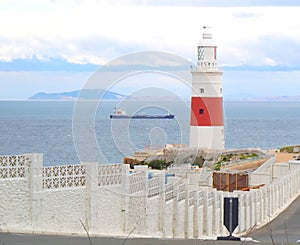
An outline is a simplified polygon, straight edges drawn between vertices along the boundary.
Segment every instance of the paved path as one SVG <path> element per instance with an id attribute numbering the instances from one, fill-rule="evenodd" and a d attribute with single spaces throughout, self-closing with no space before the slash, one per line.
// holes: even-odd
<path id="1" fill-rule="evenodd" d="M 9 234 L 0 234 L 0 245 L 11 245 L 91 245 L 87 237 L 77 237 L 55 236 L 46 236 Z M 214 244 L 221 245 L 225 245 L 229 243 L 225 241 L 211 241 L 189 240 L 172 240 L 150 239 L 129 239 L 125 242 L 124 239 L 110 238 L 91 238 L 92 245 L 199 245 Z M 241 244 L 241 242 L 237 242 L 236 245 Z"/>
<path id="2" fill-rule="evenodd" d="M 297 244 L 296 241 L 300 239 L 300 195 L 290 206 L 273 221 L 269 225 L 250 233 L 249 236 L 261 242 L 260 244 Z M 87 237 L 54 236 L 38 235 L 11 234 L 7 233 L 0 233 L 0 245 L 91 245 Z M 91 238 L 92 244 L 95 245 L 165 245 L 196 245 L 215 244 L 219 245 L 224 244 L 237 244 L 235 245 L 243 244 L 243 242 L 210 241 L 190 240 L 171 240 L 149 239 L 129 239 L 124 242 L 124 239 L 112 238 Z"/>
<path id="3" fill-rule="evenodd" d="M 249 235 L 255 239 L 264 242 L 273 242 L 276 244 L 295 244 L 299 239 L 299 245 L 300 245 L 300 195 L 285 211 L 284 211 L 274 220 L 269 224 L 265 226 L 260 229 L 250 233 Z"/>

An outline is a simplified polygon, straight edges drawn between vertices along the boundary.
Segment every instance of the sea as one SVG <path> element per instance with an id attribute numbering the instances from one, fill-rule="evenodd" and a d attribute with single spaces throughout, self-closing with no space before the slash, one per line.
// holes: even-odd
<path id="1" fill-rule="evenodd" d="M 72 164 L 95 161 L 102 163 L 122 163 L 124 157 L 131 156 L 137 151 L 141 151 L 146 147 L 154 149 L 161 147 L 168 143 L 176 143 L 189 144 L 190 101 L 127 101 L 126 103 L 118 101 L 103 101 L 99 103 L 85 101 L 81 102 L 69 101 L 0 101 L 0 155 L 11 155 L 29 153 L 39 153 L 43 154 L 45 166 L 54 165 Z M 225 135 L 226 149 L 256 148 L 267 149 L 275 149 L 283 146 L 300 144 L 300 102 L 243 102 L 224 101 L 225 123 Z M 115 119 L 111 120 L 109 116 L 113 111 L 115 107 L 126 109 L 128 114 L 162 114 L 171 113 L 175 115 L 175 119 Z"/>

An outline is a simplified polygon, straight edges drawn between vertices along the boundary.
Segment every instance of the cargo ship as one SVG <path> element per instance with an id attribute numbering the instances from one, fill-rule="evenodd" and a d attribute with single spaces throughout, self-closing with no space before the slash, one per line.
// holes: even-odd
<path id="1" fill-rule="evenodd" d="M 125 110 L 115 108 L 113 114 L 110 114 L 110 118 L 113 119 L 172 119 L 176 116 L 172 114 L 159 114 L 155 115 L 149 114 L 145 114 L 127 115 L 127 114 Z"/>

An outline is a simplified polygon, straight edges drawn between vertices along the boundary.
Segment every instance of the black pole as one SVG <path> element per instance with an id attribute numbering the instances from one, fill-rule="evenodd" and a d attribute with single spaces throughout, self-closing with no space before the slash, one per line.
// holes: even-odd
<path id="1" fill-rule="evenodd" d="M 230 216 L 229 221 L 229 229 L 230 235 L 228 236 L 232 237 L 233 226 L 232 222 L 233 224 L 232 220 L 233 214 L 233 209 L 232 198 L 230 198 L 229 201 L 229 218 Z"/>
<path id="2" fill-rule="evenodd" d="M 232 234 L 238 225 L 238 198 L 236 197 L 224 197 L 224 217 L 223 223 L 229 232 L 229 236 L 225 237 L 217 237 L 217 240 L 227 240 L 240 241 L 240 238 L 238 237 L 234 237 Z"/>

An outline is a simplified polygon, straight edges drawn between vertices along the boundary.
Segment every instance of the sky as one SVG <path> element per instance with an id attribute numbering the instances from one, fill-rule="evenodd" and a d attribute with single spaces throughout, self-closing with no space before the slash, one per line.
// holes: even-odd
<path id="1" fill-rule="evenodd" d="M 196 47 L 201 37 L 204 26 L 209 26 L 218 46 L 218 63 L 223 69 L 224 96 L 228 98 L 245 94 L 258 97 L 269 96 L 295 96 L 300 95 L 300 23 L 299 19 L 300 7 L 297 0 L 276 1 L 256 0 L 185 0 L 180 1 L 172 0 L 38 0 L 20 1 L 16 0 L 0 0 L 0 100 L 26 99 L 35 93 L 42 91 L 53 92 L 79 90 L 97 69 L 114 59 L 131 53 L 150 50 L 168 52 L 181 56 L 196 64 Z M 127 89 L 115 92 L 128 92 L 139 84 L 142 77 L 128 83 Z M 126 82 L 118 88 L 126 88 Z M 168 86 L 172 86 L 172 82 L 168 81 Z"/>

